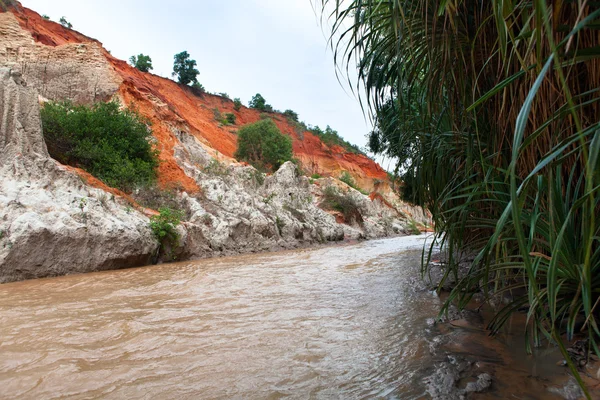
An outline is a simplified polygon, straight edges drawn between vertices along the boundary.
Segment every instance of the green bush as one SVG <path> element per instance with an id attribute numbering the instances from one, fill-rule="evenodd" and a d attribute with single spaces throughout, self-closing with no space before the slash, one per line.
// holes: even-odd
<path id="1" fill-rule="evenodd" d="M 90 107 L 77 106 L 65 101 L 65 103 L 46 103 L 41 110 L 44 138 L 51 156 L 62 163 L 82 168 L 111 186 L 129 192 L 136 186 L 152 184 L 155 180 L 158 161 L 157 153 L 149 142 L 152 132 L 145 120 L 134 111 L 126 109 L 121 111 L 118 102 L 98 103 Z"/>
<path id="2" fill-rule="evenodd" d="M 299 118 L 298 114 L 294 111 L 290 109 L 288 109 L 283 112 L 283 114 L 290 120 L 296 122 L 298 122 L 298 118 Z"/>
<path id="3" fill-rule="evenodd" d="M 238 147 L 235 156 L 238 160 L 242 160 L 248 162 L 260 170 L 266 169 L 275 170 L 279 168 L 283 163 L 292 159 L 292 142 L 290 138 L 280 132 L 275 123 L 269 119 L 264 119 L 252 124 L 246 125 L 239 129 L 238 136 Z"/>
<path id="4" fill-rule="evenodd" d="M 213 114 L 215 121 L 222 122 L 223 122 L 223 117 L 218 107 L 215 107 L 213 110 Z"/>
<path id="5" fill-rule="evenodd" d="M 258 93 L 254 96 L 253 96 L 249 103 L 249 107 L 252 108 L 262 111 L 269 112 L 273 112 L 273 107 L 269 104 L 266 103 L 266 101 L 263 96 L 259 93 Z"/>
<path id="6" fill-rule="evenodd" d="M 183 212 L 179 210 L 175 210 L 167 207 L 163 207 L 159 209 L 159 215 L 152 216 L 150 219 L 150 228 L 160 244 L 159 252 L 163 252 L 168 251 L 169 258 L 174 259 L 173 252 L 175 248 L 179 246 L 179 242 L 180 236 L 176 229 L 176 228 L 180 223 L 183 216 Z"/>
<path id="7" fill-rule="evenodd" d="M 336 130 L 332 129 L 328 124 L 325 131 L 318 126 L 311 127 L 309 131 L 320 138 L 321 141 L 329 146 L 337 145 L 343 148 L 347 151 L 351 153 L 366 155 L 359 147 L 348 142 L 341 137 Z"/>
<path id="8" fill-rule="evenodd" d="M 143 72 L 148 72 L 153 69 L 152 62 L 151 58 L 148 56 L 141 53 L 139 55 L 135 56 L 131 56 L 129 60 L 132 66 L 133 66 L 137 69 Z"/>
<path id="9" fill-rule="evenodd" d="M 239 111 L 242 105 L 241 99 L 237 98 L 236 98 L 233 100 L 234 104 L 234 109 L 235 111 Z"/>
<path id="10" fill-rule="evenodd" d="M 317 173 L 313 173 L 311 176 L 312 179 L 320 179 L 322 176 L 321 175 Z"/>
<path id="11" fill-rule="evenodd" d="M 236 118 L 235 114 L 231 113 L 226 113 L 225 116 L 225 120 L 226 120 L 228 124 L 235 125 L 236 123 Z"/>

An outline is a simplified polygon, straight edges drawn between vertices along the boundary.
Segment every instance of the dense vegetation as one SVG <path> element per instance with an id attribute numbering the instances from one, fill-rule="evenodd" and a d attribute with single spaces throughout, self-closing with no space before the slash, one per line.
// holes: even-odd
<path id="1" fill-rule="evenodd" d="M 337 145 L 343 148 L 347 151 L 351 153 L 360 154 L 365 155 L 365 153 L 357 146 L 348 142 L 341 137 L 336 130 L 332 129 L 328 124 L 325 130 L 321 129 L 319 126 L 309 127 L 308 128 L 309 131 L 319 137 L 321 140 L 323 142 L 329 146 Z"/>
<path id="2" fill-rule="evenodd" d="M 238 134 L 238 146 L 235 156 L 238 160 L 247 161 L 259 170 L 277 170 L 283 163 L 292 159 L 292 142 L 289 137 L 281 133 L 274 122 L 270 119 L 264 119 L 255 123 L 246 125 L 239 129 Z"/>
<path id="3" fill-rule="evenodd" d="M 201 85 L 198 82 L 197 77 L 200 72 L 196 69 L 197 63 L 195 60 L 190 59 L 190 54 L 186 51 L 182 51 L 184 52 L 179 53 L 174 56 L 173 76 L 177 77 L 179 83 L 183 85 L 189 85 L 196 86 L 199 90 Z"/>
<path id="4" fill-rule="evenodd" d="M 249 107 L 255 109 L 262 111 L 269 112 L 274 112 L 273 107 L 269 104 L 267 104 L 265 98 L 259 93 L 257 93 L 257 94 L 253 96 L 249 103 Z"/>
<path id="5" fill-rule="evenodd" d="M 90 107 L 67 103 L 46 103 L 41 110 L 44 138 L 51 156 L 61 163 L 83 168 L 109 185 L 125 191 L 130 191 L 137 186 L 150 184 L 155 181 L 158 158 L 149 141 L 152 133 L 145 120 L 132 110 L 121 110 L 118 102 L 98 103 Z"/>
<path id="6" fill-rule="evenodd" d="M 378 126 L 370 137 L 371 150 L 399 158 L 405 198 L 432 210 L 438 235 L 451 254 L 461 248 L 478 254 L 467 275 L 453 291 L 446 305 L 455 301 L 463 307 L 475 292 L 512 292 L 513 301 L 500 310 L 490 326 L 495 332 L 517 308 L 528 307 L 528 331 L 535 346 L 547 340 L 558 344 L 574 373 L 575 369 L 562 341 L 565 332 L 569 340 L 578 332 L 588 337 L 591 351 L 600 356 L 598 345 L 600 309 L 600 193 L 600 131 L 599 127 L 600 55 L 598 33 L 600 10 L 597 2 L 530 0 L 453 0 L 407 1 L 353 0 L 346 2 L 320 1 L 322 5 L 334 8 L 332 38 L 337 41 L 336 60 L 358 60 L 358 88 L 366 90 L 365 102 Z M 457 260 L 451 257 L 448 274 L 457 275 Z M 585 321 L 576 331 L 576 321 Z"/>
<path id="7" fill-rule="evenodd" d="M 133 66 L 137 69 L 143 72 L 148 72 L 153 69 L 151 57 L 141 53 L 139 55 L 135 56 L 131 56 L 129 60 L 132 66 Z"/>

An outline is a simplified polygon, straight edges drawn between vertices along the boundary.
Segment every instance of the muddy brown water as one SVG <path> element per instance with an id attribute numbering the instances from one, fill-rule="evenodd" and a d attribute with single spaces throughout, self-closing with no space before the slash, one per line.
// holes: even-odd
<path id="1" fill-rule="evenodd" d="M 125 399 L 223 399 L 336 398 L 351 399 L 374 398 L 407 399 L 428 398 L 423 380 L 448 351 L 473 356 L 496 375 L 493 390 L 480 398 L 555 398 L 546 389 L 567 380 L 564 370 L 556 366 L 557 354 L 552 349 L 532 357 L 524 355 L 522 342 L 509 335 L 493 339 L 476 327 L 429 326 L 426 321 L 437 313 L 442 301 L 422 286 L 419 276 L 421 250 L 425 236 L 386 239 L 324 248 L 250 255 L 30 281 L 0 285 L 0 399 L 104 398 Z M 443 334 L 450 339 L 448 345 L 431 352 L 432 343 Z"/>

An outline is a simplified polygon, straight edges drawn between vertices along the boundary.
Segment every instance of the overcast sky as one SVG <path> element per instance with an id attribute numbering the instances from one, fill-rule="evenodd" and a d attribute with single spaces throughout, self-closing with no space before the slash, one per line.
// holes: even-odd
<path id="1" fill-rule="evenodd" d="M 370 130 L 357 99 L 352 95 L 347 83 L 342 86 L 336 77 L 332 53 L 327 44 L 327 32 L 323 30 L 309 0 L 236 0 L 218 1 L 196 0 L 51 0 L 21 0 L 21 4 L 57 21 L 63 16 L 81 33 L 99 40 L 116 57 L 127 60 L 131 55 L 142 53 L 151 56 L 155 74 L 171 77 L 174 54 L 186 50 L 198 62 L 199 80 L 209 92 L 226 92 L 232 97 L 240 97 L 245 105 L 255 93 L 260 92 L 273 107 L 280 110 L 294 109 L 306 123 L 323 127 L 328 124 L 349 141 L 362 147 L 366 144 L 365 134 Z"/>

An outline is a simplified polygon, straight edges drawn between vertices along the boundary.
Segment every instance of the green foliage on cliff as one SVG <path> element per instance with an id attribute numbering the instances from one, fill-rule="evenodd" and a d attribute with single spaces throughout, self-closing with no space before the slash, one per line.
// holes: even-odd
<path id="1" fill-rule="evenodd" d="M 234 104 L 234 110 L 239 111 L 242 105 L 241 99 L 237 98 L 236 98 L 233 100 Z"/>
<path id="2" fill-rule="evenodd" d="M 252 124 L 244 126 L 238 131 L 238 148 L 235 154 L 236 159 L 248 162 L 260 170 L 266 169 L 277 170 L 283 163 L 292 159 L 292 142 L 289 137 L 281 133 L 274 122 L 270 119 L 264 119 Z"/>
<path id="3" fill-rule="evenodd" d="M 257 94 L 253 96 L 249 103 L 249 107 L 252 108 L 256 109 L 261 111 L 272 112 L 274 111 L 272 106 L 269 104 L 267 104 L 265 98 L 259 93 L 257 93 Z"/>
<path id="4" fill-rule="evenodd" d="M 168 257 L 172 259 L 175 258 L 173 254 L 175 248 L 179 246 L 179 242 L 180 236 L 176 229 L 183 217 L 183 211 L 172 209 L 167 207 L 159 208 L 159 214 L 151 217 L 150 220 L 150 228 L 160 244 L 159 252 L 168 252 Z"/>
<path id="5" fill-rule="evenodd" d="M 65 103 L 46 103 L 41 110 L 44 138 L 51 156 L 62 163 L 82 168 L 111 186 L 129 192 L 136 186 L 152 184 L 155 180 L 158 163 L 157 153 L 149 142 L 152 132 L 146 121 L 134 111 L 126 109 L 122 111 L 118 102 L 100 103 L 90 106 L 77 106 L 65 101 Z"/>
<path id="6" fill-rule="evenodd" d="M 321 141 L 329 146 L 337 145 L 343 148 L 350 153 L 359 154 L 365 155 L 365 153 L 357 146 L 348 142 L 341 137 L 336 130 L 332 129 L 328 124 L 324 130 L 318 126 L 310 127 L 308 130 L 315 135 L 319 137 Z"/>
<path id="7" fill-rule="evenodd" d="M 358 204 L 354 198 L 348 193 L 343 193 L 338 189 L 332 186 L 327 186 L 323 191 L 323 199 L 321 205 L 323 209 L 339 211 L 343 215 L 345 222 L 350 224 L 355 223 L 362 225 L 364 221 Z"/>
<path id="8" fill-rule="evenodd" d="M 137 69 L 143 72 L 148 72 L 153 69 L 152 63 L 152 59 L 148 56 L 141 53 L 139 55 L 135 56 L 131 56 L 129 60 L 132 66 L 133 66 Z"/>
<path id="9" fill-rule="evenodd" d="M 61 17 L 59 21 L 62 26 L 69 29 L 72 29 L 73 26 L 69 21 L 68 22 L 64 16 L 62 17 Z"/>
<path id="10" fill-rule="evenodd" d="M 197 64 L 196 60 L 191 60 L 188 51 L 184 51 L 179 53 L 174 56 L 173 76 L 177 77 L 179 83 L 185 85 L 193 85 L 198 83 L 197 76 L 201 73 L 195 68 Z"/>

